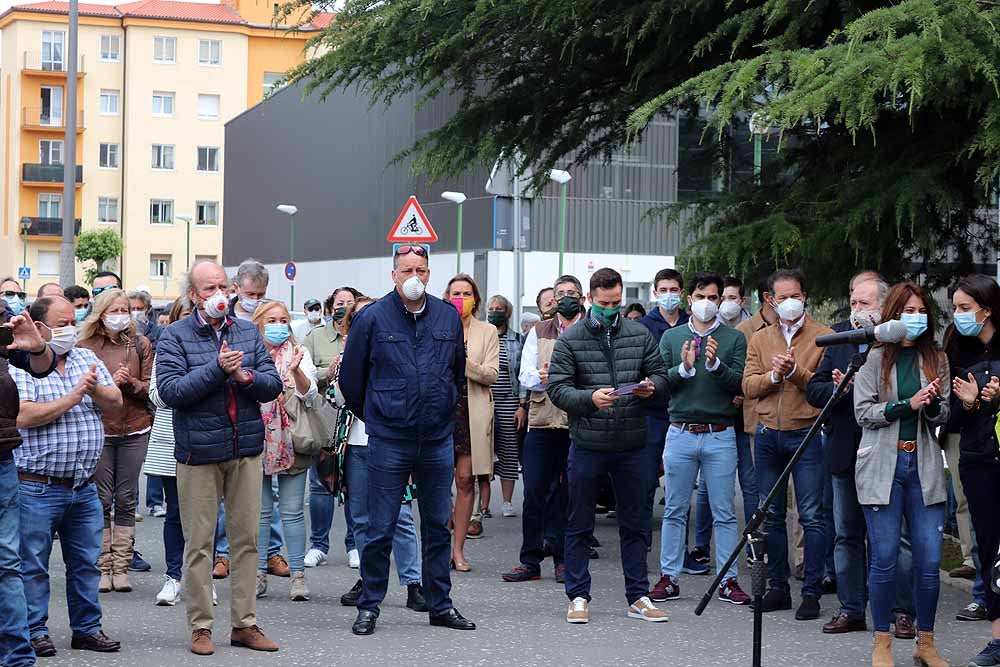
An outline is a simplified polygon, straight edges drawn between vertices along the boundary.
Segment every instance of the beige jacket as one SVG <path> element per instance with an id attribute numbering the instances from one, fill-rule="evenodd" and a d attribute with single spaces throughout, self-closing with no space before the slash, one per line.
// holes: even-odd
<path id="1" fill-rule="evenodd" d="M 467 336 L 466 373 L 468 388 L 469 417 L 473 475 L 492 475 L 494 456 L 493 431 L 494 408 L 492 394 L 490 387 L 497 382 L 499 369 L 499 341 L 496 326 L 472 318 Z"/>
<path id="2" fill-rule="evenodd" d="M 751 317 L 738 324 L 736 329 L 745 335 L 748 350 L 751 339 L 757 332 L 769 326 L 767 322 L 763 317 L 760 310 Z M 746 397 L 745 396 L 742 408 L 742 413 L 744 425 L 744 432 L 752 435 L 755 434 L 758 421 L 756 409 L 757 401 Z"/>
<path id="3" fill-rule="evenodd" d="M 529 430 L 536 428 L 550 429 L 555 428 L 568 429 L 568 417 L 566 413 L 553 405 L 545 391 L 531 391 L 528 421 Z M 555 343 L 561 333 L 558 316 L 551 319 L 539 322 L 535 326 L 535 331 L 537 338 L 537 369 L 541 369 L 545 364 L 550 362 Z M 522 365 L 525 359 L 522 355 Z"/>

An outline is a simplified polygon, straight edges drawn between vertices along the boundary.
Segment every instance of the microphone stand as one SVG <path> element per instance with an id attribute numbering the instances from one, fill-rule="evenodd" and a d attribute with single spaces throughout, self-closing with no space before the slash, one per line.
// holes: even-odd
<path id="1" fill-rule="evenodd" d="M 868 350 L 855 354 L 841 382 L 836 388 L 774 485 L 746 525 L 740 540 L 695 609 L 695 615 L 702 615 L 728 570 L 740 556 L 745 546 L 749 544 L 751 552 L 751 590 L 753 597 L 753 658 L 752 667 L 761 667 L 763 616 L 762 604 L 767 585 L 767 570 L 765 561 L 766 547 L 766 535 L 761 529 L 767 517 L 771 514 L 768 509 L 787 484 L 794 468 L 813 439 L 819 432 L 834 406 L 847 392 L 852 380 L 867 358 Z"/>

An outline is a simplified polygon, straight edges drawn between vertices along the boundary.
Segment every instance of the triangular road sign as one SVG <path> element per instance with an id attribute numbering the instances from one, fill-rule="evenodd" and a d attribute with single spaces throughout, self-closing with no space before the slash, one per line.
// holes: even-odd
<path id="1" fill-rule="evenodd" d="M 422 242 L 428 243 L 438 241 L 438 237 L 427 217 L 415 196 L 410 196 L 387 236 L 387 241 L 395 243 Z"/>

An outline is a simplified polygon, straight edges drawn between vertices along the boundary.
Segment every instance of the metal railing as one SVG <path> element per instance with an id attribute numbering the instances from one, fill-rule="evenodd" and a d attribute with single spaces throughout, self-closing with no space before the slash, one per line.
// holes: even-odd
<path id="1" fill-rule="evenodd" d="M 63 115 L 55 115 L 52 109 L 37 107 L 24 107 L 23 114 L 22 124 L 27 127 L 50 128 L 61 128 L 65 126 L 65 119 Z M 77 129 L 81 131 L 84 127 L 84 112 L 80 109 L 77 114 Z"/>
<path id="2" fill-rule="evenodd" d="M 45 236 L 60 237 L 62 234 L 62 228 L 63 222 L 61 218 L 25 217 L 21 217 L 21 230 L 23 235 L 28 236 Z M 75 219 L 74 230 L 74 235 L 79 236 L 81 229 L 82 222 L 79 218 Z"/>
<path id="3" fill-rule="evenodd" d="M 63 164 L 38 164 L 24 163 L 22 166 L 22 182 L 49 183 L 61 183 L 63 180 L 64 168 Z M 83 165 L 77 165 L 76 170 L 76 183 L 83 183 Z"/>
<path id="4" fill-rule="evenodd" d="M 22 69 L 26 71 L 65 73 L 68 69 L 68 63 L 65 53 L 59 58 L 43 58 L 41 51 L 23 51 Z M 85 74 L 85 62 L 84 55 L 79 55 L 78 74 Z"/>

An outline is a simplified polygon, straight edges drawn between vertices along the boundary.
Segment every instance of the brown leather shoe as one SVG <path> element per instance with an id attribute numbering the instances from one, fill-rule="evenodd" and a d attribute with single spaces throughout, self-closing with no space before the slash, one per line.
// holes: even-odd
<path id="1" fill-rule="evenodd" d="M 37 657 L 48 657 L 55 656 L 57 651 L 53 644 L 49 635 L 42 635 L 31 639 L 31 643 Z"/>
<path id="2" fill-rule="evenodd" d="M 287 562 L 281 554 L 276 554 L 267 559 L 267 573 L 274 576 L 283 577 L 290 577 L 290 570 Z"/>
<path id="3" fill-rule="evenodd" d="M 120 642 L 111 640 L 102 630 L 94 634 L 83 637 L 73 637 L 71 641 L 71 649 L 86 650 L 105 653 L 110 652 L 116 652 L 120 650 L 121 646 Z"/>
<path id="4" fill-rule="evenodd" d="M 279 650 L 279 645 L 275 642 L 266 638 L 261 628 L 256 625 L 245 628 L 233 628 L 231 634 L 231 645 L 239 647 L 243 647 L 258 651 L 274 652 Z"/>
<path id="5" fill-rule="evenodd" d="M 947 575 L 951 578 L 956 578 L 970 580 L 975 580 L 976 576 L 976 568 L 966 565 L 962 565 L 949 571 Z"/>
<path id="6" fill-rule="evenodd" d="M 224 579 L 228 577 L 230 572 L 230 564 L 228 559 L 224 557 L 218 556 L 215 559 L 215 564 L 213 570 L 213 579 Z"/>
<path id="7" fill-rule="evenodd" d="M 898 639 L 914 639 L 916 636 L 916 631 L 913 618 L 906 614 L 900 614 L 896 617 L 895 626 L 895 637 Z"/>
<path id="8" fill-rule="evenodd" d="M 469 524 L 467 531 L 467 539 L 478 539 L 482 537 L 483 533 L 483 526 L 481 521 L 477 519 L 472 519 Z"/>
<path id="9" fill-rule="evenodd" d="M 190 651 L 195 654 L 205 656 L 214 654 L 215 647 L 211 635 L 211 630 L 207 629 L 197 629 L 192 634 Z"/>
<path id="10" fill-rule="evenodd" d="M 826 634 L 840 634 L 858 631 L 868 631 L 865 618 L 857 619 L 850 619 L 846 613 L 841 613 L 823 626 L 822 632 Z"/>

